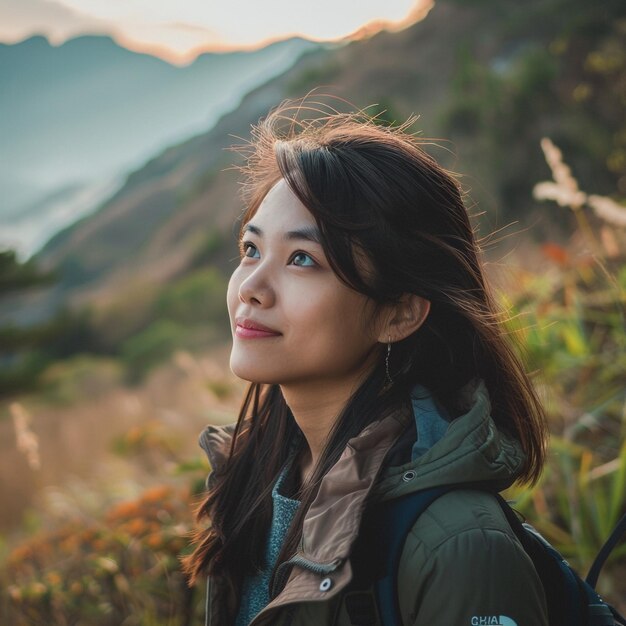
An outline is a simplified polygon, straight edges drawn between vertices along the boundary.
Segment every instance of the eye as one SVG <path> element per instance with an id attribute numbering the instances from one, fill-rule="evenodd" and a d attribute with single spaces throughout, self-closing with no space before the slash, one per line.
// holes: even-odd
<path id="1" fill-rule="evenodd" d="M 240 248 L 240 252 L 242 257 L 247 257 L 251 258 L 247 253 L 250 248 L 252 248 L 256 250 L 256 248 L 251 242 L 247 241 L 242 241 L 239 246 Z"/>
<path id="2" fill-rule="evenodd" d="M 301 251 L 297 251 L 292 258 L 292 260 L 294 260 L 299 257 L 303 257 L 307 258 L 311 261 L 311 265 L 303 265 L 301 266 L 307 267 L 311 267 L 316 265 L 315 261 L 307 254 Z"/>

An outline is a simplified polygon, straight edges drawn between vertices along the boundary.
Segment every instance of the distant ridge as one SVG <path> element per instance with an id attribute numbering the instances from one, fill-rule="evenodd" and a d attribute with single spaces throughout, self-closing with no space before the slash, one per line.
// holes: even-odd
<path id="1" fill-rule="evenodd" d="M 0 171 L 0 226 L 5 214 L 15 215 L 21 207 L 34 204 L 70 184 L 88 185 L 138 167 L 156 152 L 208 128 L 226 111 L 235 107 L 245 92 L 287 69 L 302 53 L 320 46 L 300 38 L 285 40 L 252 52 L 202 54 L 189 66 L 179 67 L 148 54 L 132 52 L 120 46 L 109 36 L 80 36 L 57 46 L 50 45 L 43 36 L 34 36 L 14 45 L 0 44 L 0 161 L 4 164 Z"/>

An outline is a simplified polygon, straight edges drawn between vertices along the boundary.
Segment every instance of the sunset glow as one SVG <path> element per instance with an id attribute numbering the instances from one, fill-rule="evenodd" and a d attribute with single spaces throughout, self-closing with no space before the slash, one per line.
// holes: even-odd
<path id="1" fill-rule="evenodd" d="M 201 51 L 219 51 L 254 48 L 274 40 L 298 35 L 314 40 L 325 41 L 360 35 L 365 36 L 384 28 L 395 30 L 405 27 L 423 17 L 432 4 L 431 0 L 389 0 L 383 4 L 370 0 L 357 3 L 333 0 L 318 0 L 314 3 L 289 0 L 267 0 L 263 3 L 246 0 L 232 0 L 226 4 L 203 0 L 179 0 L 174 3 L 156 3 L 151 0 L 5 0 L 0 11 L 0 40 L 7 43 L 17 42 L 35 34 L 45 34 L 54 45 L 81 34 L 108 34 L 128 48 L 152 53 L 178 63 L 190 61 Z"/>

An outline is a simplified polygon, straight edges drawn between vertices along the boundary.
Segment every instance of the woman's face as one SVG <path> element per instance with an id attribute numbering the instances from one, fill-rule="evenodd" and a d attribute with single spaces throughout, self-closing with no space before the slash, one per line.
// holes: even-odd
<path id="1" fill-rule="evenodd" d="M 376 349 L 380 330 L 378 323 L 368 324 L 373 315 L 373 302 L 365 296 L 349 288 L 337 278 L 326 259 L 320 244 L 289 232 L 307 229 L 317 231 L 317 226 L 312 215 L 281 179 L 268 193 L 247 225 L 240 244 L 241 260 L 230 279 L 227 298 L 233 341 L 230 366 L 235 375 L 251 382 L 287 385 L 326 382 L 353 382 L 369 371 L 379 353 Z M 238 326 L 242 318 L 269 328 L 277 333 L 252 337 Z"/>

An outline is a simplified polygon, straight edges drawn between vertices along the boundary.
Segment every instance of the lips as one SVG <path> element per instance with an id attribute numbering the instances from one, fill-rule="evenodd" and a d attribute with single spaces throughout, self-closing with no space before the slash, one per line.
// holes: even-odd
<path id="1" fill-rule="evenodd" d="M 234 320 L 236 321 L 236 325 L 246 329 L 253 330 L 262 331 L 266 333 L 277 335 L 281 334 L 280 332 L 270 327 L 253 320 L 243 317 L 238 317 Z"/>

